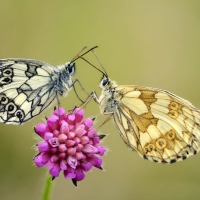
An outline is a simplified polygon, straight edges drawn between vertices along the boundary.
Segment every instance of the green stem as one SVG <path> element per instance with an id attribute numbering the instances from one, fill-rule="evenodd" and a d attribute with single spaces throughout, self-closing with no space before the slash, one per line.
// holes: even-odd
<path id="1" fill-rule="evenodd" d="M 48 173 L 46 180 L 44 191 L 43 196 L 43 200 L 50 200 L 52 185 L 52 178 Z"/>

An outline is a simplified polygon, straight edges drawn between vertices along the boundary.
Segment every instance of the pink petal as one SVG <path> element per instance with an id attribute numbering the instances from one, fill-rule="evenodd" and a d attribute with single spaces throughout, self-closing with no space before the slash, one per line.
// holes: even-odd
<path id="1" fill-rule="evenodd" d="M 62 160 L 60 163 L 60 167 L 62 170 L 66 170 L 67 168 L 67 164 L 66 160 Z"/>
<path id="2" fill-rule="evenodd" d="M 50 170 L 50 174 L 55 177 L 58 177 L 61 170 L 59 164 L 58 164 L 54 165 L 54 167 Z"/>
<path id="3" fill-rule="evenodd" d="M 102 159 L 98 158 L 95 156 L 91 157 L 93 158 L 88 159 L 88 160 L 93 166 L 98 168 L 101 167 L 102 163 Z"/>
<path id="4" fill-rule="evenodd" d="M 93 138 L 93 142 L 94 144 L 98 144 L 100 141 L 99 137 L 97 136 Z"/>
<path id="5" fill-rule="evenodd" d="M 67 122 L 63 122 L 61 125 L 60 131 L 62 134 L 66 134 L 66 136 L 69 132 L 69 126 Z"/>
<path id="6" fill-rule="evenodd" d="M 83 145 L 88 143 L 89 142 L 89 138 L 86 136 L 82 136 L 81 139 L 81 144 L 83 144 Z"/>
<path id="7" fill-rule="evenodd" d="M 96 165 L 95 167 L 100 168 L 102 164 L 102 159 L 101 158 L 97 158 Z"/>
<path id="8" fill-rule="evenodd" d="M 70 147 L 74 145 L 75 143 L 75 141 L 73 140 L 67 140 L 65 143 L 67 147 Z"/>
<path id="9" fill-rule="evenodd" d="M 67 148 L 65 144 L 60 144 L 58 148 L 58 149 L 60 152 L 64 152 L 68 149 Z"/>
<path id="10" fill-rule="evenodd" d="M 79 144 L 81 141 L 82 140 L 78 137 L 75 137 L 74 140 L 76 144 Z"/>
<path id="11" fill-rule="evenodd" d="M 67 139 L 67 136 L 66 135 L 62 133 L 62 135 L 61 133 L 58 137 L 60 143 L 64 143 Z"/>
<path id="12" fill-rule="evenodd" d="M 75 170 L 76 178 L 75 177 L 76 181 L 80 181 L 84 179 L 85 177 L 85 175 L 82 169 L 80 168 L 79 168 Z"/>
<path id="13" fill-rule="evenodd" d="M 76 152 L 76 148 L 71 147 L 67 149 L 67 154 L 71 156 L 75 154 Z"/>
<path id="14" fill-rule="evenodd" d="M 51 162 L 56 163 L 58 162 L 59 158 L 57 155 L 55 155 L 51 156 L 51 160 L 50 158 Z"/>
<path id="15" fill-rule="evenodd" d="M 46 152 L 50 150 L 49 144 L 46 142 L 39 142 L 38 144 L 38 148 L 39 152 Z"/>
<path id="16" fill-rule="evenodd" d="M 90 129 L 92 130 L 89 130 L 87 134 L 89 138 L 93 138 L 96 133 L 96 130 L 94 129 Z"/>
<path id="17" fill-rule="evenodd" d="M 38 124 L 35 129 L 35 130 L 39 135 L 43 137 L 46 130 L 46 125 L 42 123 L 38 123 Z"/>
<path id="18" fill-rule="evenodd" d="M 74 114 L 70 114 L 67 116 L 67 120 L 69 123 L 73 123 L 75 119 L 75 115 Z"/>
<path id="19" fill-rule="evenodd" d="M 67 135 L 69 139 L 73 139 L 75 137 L 75 133 L 72 131 L 70 131 Z"/>
<path id="20" fill-rule="evenodd" d="M 87 144 L 83 147 L 83 150 L 81 150 L 85 153 L 94 153 L 98 152 L 98 149 L 95 147 L 91 145 Z"/>
<path id="21" fill-rule="evenodd" d="M 47 122 L 48 126 L 52 129 L 50 130 L 54 130 L 58 128 L 59 122 L 59 117 L 55 115 L 50 116 L 47 120 Z"/>
<path id="22" fill-rule="evenodd" d="M 46 164 L 46 166 L 49 170 L 53 168 L 54 167 L 56 163 L 53 163 L 50 159 Z"/>
<path id="23" fill-rule="evenodd" d="M 59 132 L 61 131 L 55 130 L 53 132 L 54 137 L 59 137 L 57 136 L 61 133 Z"/>
<path id="24" fill-rule="evenodd" d="M 65 159 L 67 155 L 65 154 L 67 153 L 62 152 L 64 153 L 59 153 L 59 155 L 58 155 L 60 159 Z"/>
<path id="25" fill-rule="evenodd" d="M 59 138 L 51 138 L 53 139 L 49 139 L 49 144 L 53 147 L 58 147 L 60 144 L 59 140 L 57 139 Z"/>
<path id="26" fill-rule="evenodd" d="M 85 128 L 86 127 L 82 124 L 80 125 L 76 128 L 74 132 L 75 132 L 76 136 L 80 137 L 84 134 L 86 133 Z"/>
<path id="27" fill-rule="evenodd" d="M 72 179 L 76 177 L 74 170 L 75 169 L 67 168 L 68 169 L 64 171 L 64 177 L 67 178 Z"/>
<path id="28" fill-rule="evenodd" d="M 36 167 L 41 167 L 45 165 L 45 164 L 41 158 L 40 154 L 38 157 L 37 155 L 34 159 L 34 163 L 38 166 Z"/>
<path id="29" fill-rule="evenodd" d="M 44 136 L 44 140 L 47 141 L 52 138 L 53 138 L 53 134 L 49 132 L 45 132 Z"/>
<path id="30" fill-rule="evenodd" d="M 53 114 L 59 116 L 61 119 L 66 116 L 66 112 L 65 112 L 64 108 L 63 108 L 59 107 L 61 108 L 55 110 Z"/>
<path id="31" fill-rule="evenodd" d="M 77 160 L 81 160 L 86 158 L 85 154 L 84 156 L 82 152 L 76 152 L 75 156 Z"/>
<path id="32" fill-rule="evenodd" d="M 89 118 L 86 118 L 83 122 L 83 123 L 88 129 L 93 126 L 94 122 Z"/>
<path id="33" fill-rule="evenodd" d="M 83 170 L 87 172 L 88 171 L 92 168 L 92 164 L 89 162 L 83 162 L 85 163 L 81 163 L 81 166 Z"/>
<path id="34" fill-rule="evenodd" d="M 76 147 L 76 151 L 80 152 L 81 150 L 82 152 L 83 146 L 82 144 L 78 144 Z"/>
<path id="35" fill-rule="evenodd" d="M 104 146 L 97 146 L 98 150 L 99 150 L 98 154 L 101 156 L 103 156 L 106 150 Z"/>
<path id="36" fill-rule="evenodd" d="M 74 131 L 75 126 L 70 124 L 69 127 L 70 130 L 73 131 Z"/>
<path id="37" fill-rule="evenodd" d="M 76 158 L 72 156 L 68 156 L 67 161 L 68 165 L 72 168 L 75 169 L 77 165 L 77 159 Z"/>
<path id="38" fill-rule="evenodd" d="M 54 147 L 50 149 L 50 151 L 52 154 L 56 154 L 57 152 L 58 151 L 56 147 Z"/>
<path id="39" fill-rule="evenodd" d="M 94 146 L 94 144 L 93 140 L 90 139 L 88 143 L 89 144 Z"/>
<path id="40" fill-rule="evenodd" d="M 50 159 L 50 155 L 47 153 L 43 153 L 39 155 L 34 158 L 34 163 L 39 167 L 41 167 L 45 165 L 48 161 Z"/>
<path id="41" fill-rule="evenodd" d="M 75 114 L 76 122 L 81 122 L 83 118 L 84 114 L 84 110 L 79 108 L 75 108 L 77 109 L 74 109 L 73 113 Z"/>

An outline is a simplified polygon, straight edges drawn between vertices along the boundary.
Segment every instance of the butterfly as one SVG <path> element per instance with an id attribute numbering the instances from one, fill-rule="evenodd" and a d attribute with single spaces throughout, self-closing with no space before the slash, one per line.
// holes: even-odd
<path id="1" fill-rule="evenodd" d="M 74 61 L 78 58 L 76 58 L 71 61 L 57 67 L 49 64 L 42 61 L 27 59 L 21 59 L 10 58 L 6 59 L 0 59 L 0 122 L 8 124 L 21 124 L 33 118 L 38 115 L 42 112 L 53 103 L 55 99 L 58 99 L 58 95 L 66 96 L 74 84 L 78 80 L 72 81 L 72 77 L 75 73 L 75 65 Z M 96 47 L 94 47 L 81 55 L 84 55 Z"/>
<path id="2" fill-rule="evenodd" d="M 129 148 L 137 152 L 145 159 L 160 163 L 174 163 L 178 161 L 184 160 L 190 156 L 196 154 L 200 149 L 200 110 L 194 107 L 190 102 L 175 95 L 167 91 L 155 88 L 132 85 L 117 85 L 117 83 L 104 76 L 100 83 L 100 87 L 102 91 L 100 97 L 94 96 L 96 102 L 98 102 L 100 107 L 100 112 L 105 115 L 110 115 L 114 118 L 115 125 L 122 139 Z"/>
<path id="3" fill-rule="evenodd" d="M 98 70 L 104 75 L 99 85 L 101 89 L 101 94 L 99 98 L 95 92 L 92 92 L 86 101 L 86 105 L 92 98 L 99 104 L 101 114 L 110 115 L 100 126 L 100 127 L 111 118 L 113 118 L 116 127 L 124 143 L 132 150 L 137 152 L 142 158 L 159 163 L 174 163 L 178 161 L 184 160 L 190 156 L 195 155 L 200 149 L 200 111 L 196 108 L 188 101 L 162 89 L 132 85 L 119 85 L 114 81 L 110 80 L 105 70 L 101 64 L 104 72 L 98 69 L 93 65 L 84 59 L 87 62 Z"/>

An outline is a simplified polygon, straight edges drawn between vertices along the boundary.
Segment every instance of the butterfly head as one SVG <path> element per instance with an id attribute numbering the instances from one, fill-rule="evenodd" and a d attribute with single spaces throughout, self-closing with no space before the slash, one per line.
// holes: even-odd
<path id="1" fill-rule="evenodd" d="M 75 65 L 75 63 L 73 63 L 69 62 L 65 64 L 65 68 L 71 77 L 72 76 L 74 75 L 76 70 Z"/>
<path id="2" fill-rule="evenodd" d="M 115 81 L 111 81 L 107 76 L 103 76 L 103 78 L 102 78 L 100 83 L 99 86 L 102 90 L 104 89 L 105 90 L 110 89 L 117 86 L 116 82 Z"/>

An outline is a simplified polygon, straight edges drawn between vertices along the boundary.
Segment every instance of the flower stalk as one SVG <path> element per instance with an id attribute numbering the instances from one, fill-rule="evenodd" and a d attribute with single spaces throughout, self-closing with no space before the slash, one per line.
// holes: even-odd
<path id="1" fill-rule="evenodd" d="M 52 177 L 48 174 L 46 178 L 45 186 L 42 200 L 50 200 L 51 193 L 52 187 Z"/>

